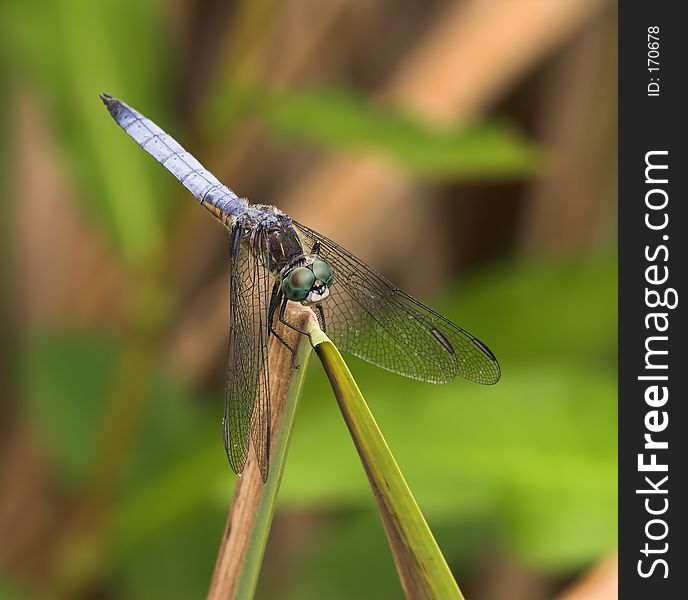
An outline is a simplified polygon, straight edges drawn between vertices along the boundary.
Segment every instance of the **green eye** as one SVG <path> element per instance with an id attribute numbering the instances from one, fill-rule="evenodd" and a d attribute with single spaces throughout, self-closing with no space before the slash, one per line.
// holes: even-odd
<path id="1" fill-rule="evenodd" d="M 282 283 L 282 288 L 287 299 L 294 301 L 302 301 L 307 297 L 315 280 L 315 275 L 310 269 L 303 267 L 297 267 L 291 271 L 284 279 Z"/>
<path id="2" fill-rule="evenodd" d="M 314 274 L 316 278 L 324 283 L 327 287 L 331 286 L 334 280 L 333 272 L 329 265 L 325 262 L 321 260 L 315 260 L 312 266 Z"/>

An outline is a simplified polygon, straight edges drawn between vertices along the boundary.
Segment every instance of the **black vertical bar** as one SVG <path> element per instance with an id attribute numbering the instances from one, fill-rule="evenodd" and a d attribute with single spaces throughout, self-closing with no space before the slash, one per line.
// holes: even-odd
<path id="1" fill-rule="evenodd" d="M 688 373 L 685 282 L 688 235 L 686 219 L 688 164 L 686 148 L 688 99 L 687 75 L 688 29 L 682 15 L 683 3 L 669 0 L 619 2 L 619 539 L 619 598 L 627 599 L 671 599 L 688 597 L 687 531 L 688 488 L 685 484 L 688 437 L 686 377 Z"/>

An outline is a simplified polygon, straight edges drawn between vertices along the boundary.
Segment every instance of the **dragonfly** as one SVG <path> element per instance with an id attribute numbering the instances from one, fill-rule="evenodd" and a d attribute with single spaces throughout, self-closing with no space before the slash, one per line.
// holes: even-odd
<path id="1" fill-rule="evenodd" d="M 224 446 L 230 465 L 238 475 L 244 470 L 251 441 L 262 480 L 268 479 L 270 453 L 270 389 L 268 355 L 268 341 L 272 335 L 290 350 L 294 361 L 295 351 L 275 329 L 278 322 L 310 338 L 309 334 L 287 320 L 286 309 L 289 302 L 300 303 L 314 310 L 320 327 L 339 348 L 379 367 L 413 379 L 434 383 L 449 383 L 457 376 L 485 385 L 495 384 L 500 378 L 500 368 L 494 353 L 478 338 L 401 290 L 350 252 L 325 236 L 294 220 L 274 206 L 249 203 L 225 186 L 173 138 L 152 121 L 123 102 L 107 94 L 100 94 L 101 99 L 117 124 L 147 152 L 179 180 L 207 210 L 229 230 L 230 286 L 229 347 L 226 374 L 222 428 Z"/>

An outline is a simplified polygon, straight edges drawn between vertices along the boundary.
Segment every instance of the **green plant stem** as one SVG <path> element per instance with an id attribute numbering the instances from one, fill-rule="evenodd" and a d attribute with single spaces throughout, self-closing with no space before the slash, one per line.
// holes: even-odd
<path id="1" fill-rule="evenodd" d="M 464 599 L 461 592 L 378 426 L 349 370 L 335 346 L 322 332 L 314 332 L 312 336 L 315 348 L 334 390 L 341 411 L 357 449 L 376 499 L 400 578 L 407 597 L 414 599 Z"/>

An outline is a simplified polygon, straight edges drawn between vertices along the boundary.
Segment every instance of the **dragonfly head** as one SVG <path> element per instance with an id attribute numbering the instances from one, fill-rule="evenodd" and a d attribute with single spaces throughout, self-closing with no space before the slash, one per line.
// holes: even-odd
<path id="1" fill-rule="evenodd" d="M 305 263 L 288 271 L 282 280 L 282 290 L 287 299 L 307 305 L 317 303 L 329 296 L 329 289 L 334 281 L 334 276 L 331 268 L 328 263 L 316 256 L 304 256 Z"/>

